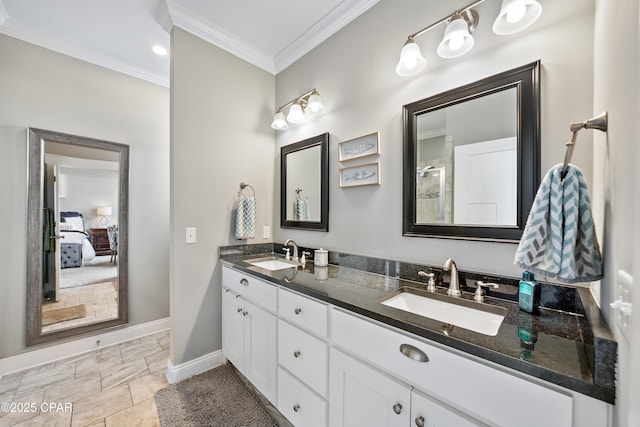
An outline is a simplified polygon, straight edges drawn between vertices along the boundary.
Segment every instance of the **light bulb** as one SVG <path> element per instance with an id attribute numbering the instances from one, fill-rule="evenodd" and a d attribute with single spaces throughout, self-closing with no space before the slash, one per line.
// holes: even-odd
<path id="1" fill-rule="evenodd" d="M 500 12 L 493 25 L 493 30 L 495 34 L 502 35 L 509 35 L 520 31 L 526 28 L 535 22 L 540 16 L 543 8 L 537 0 L 503 0 Z"/>
<path id="2" fill-rule="evenodd" d="M 413 39 L 408 39 L 402 49 L 400 58 L 396 68 L 396 73 L 401 76 L 409 76 L 417 73 L 425 67 L 426 61 L 421 54 L 420 49 Z"/>
<path id="3" fill-rule="evenodd" d="M 324 112 L 325 109 L 320 96 L 316 92 L 309 97 L 308 105 L 307 108 L 313 113 L 319 113 Z"/>
<path id="4" fill-rule="evenodd" d="M 457 35 L 452 37 L 449 41 L 449 47 L 452 51 L 456 51 L 462 47 L 464 43 L 464 37 L 460 35 Z"/>
<path id="5" fill-rule="evenodd" d="M 470 33 L 467 21 L 460 17 L 455 17 L 447 26 L 443 38 L 437 49 L 437 54 L 443 58 L 454 58 L 463 55 L 473 48 L 474 40 Z"/>
<path id="6" fill-rule="evenodd" d="M 506 15 L 506 21 L 512 24 L 516 23 L 523 19 L 526 13 L 526 5 L 523 3 L 517 3 L 512 6 L 508 11 Z"/>
<path id="7" fill-rule="evenodd" d="M 302 123 L 305 121 L 305 117 L 304 113 L 300 104 L 296 102 L 290 108 L 289 113 L 287 116 L 287 121 L 291 123 L 296 123 L 294 124 Z"/>
<path id="8" fill-rule="evenodd" d="M 275 113 L 274 119 L 271 125 L 272 128 L 278 130 L 283 130 L 288 128 L 288 124 L 287 123 L 283 112 L 279 110 L 276 114 Z"/>

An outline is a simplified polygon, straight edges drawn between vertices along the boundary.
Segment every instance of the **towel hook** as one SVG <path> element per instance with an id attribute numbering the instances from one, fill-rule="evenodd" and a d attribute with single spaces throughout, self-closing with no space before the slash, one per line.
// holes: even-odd
<path id="1" fill-rule="evenodd" d="M 594 129 L 606 132 L 608 128 L 608 112 L 604 110 L 604 112 L 594 117 L 583 122 L 575 122 L 570 124 L 570 129 L 572 132 L 572 140 L 566 144 L 567 147 L 561 176 L 563 180 L 566 175 L 568 165 L 571 160 L 577 138 L 578 132 L 583 129 Z"/>
<path id="2" fill-rule="evenodd" d="M 239 194 L 247 187 L 251 190 L 252 196 L 255 197 L 255 192 L 254 188 L 250 185 L 243 182 L 241 182 L 240 185 L 240 189 L 241 189 L 238 194 Z"/>

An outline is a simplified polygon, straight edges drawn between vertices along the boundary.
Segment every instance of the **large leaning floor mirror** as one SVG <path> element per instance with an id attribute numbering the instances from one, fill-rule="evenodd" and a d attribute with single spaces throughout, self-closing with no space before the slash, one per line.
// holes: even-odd
<path id="1" fill-rule="evenodd" d="M 127 285 L 128 187 L 129 147 L 122 144 L 44 130 L 29 128 L 28 133 L 28 206 L 27 278 L 27 346 L 116 326 L 127 323 Z"/>

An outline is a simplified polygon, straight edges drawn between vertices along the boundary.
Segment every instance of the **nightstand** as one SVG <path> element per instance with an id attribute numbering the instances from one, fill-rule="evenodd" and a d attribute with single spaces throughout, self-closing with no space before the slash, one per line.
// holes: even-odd
<path id="1" fill-rule="evenodd" d="M 106 228 L 90 228 L 91 241 L 92 245 L 95 251 L 97 256 L 104 255 L 111 255 L 108 234 Z"/>

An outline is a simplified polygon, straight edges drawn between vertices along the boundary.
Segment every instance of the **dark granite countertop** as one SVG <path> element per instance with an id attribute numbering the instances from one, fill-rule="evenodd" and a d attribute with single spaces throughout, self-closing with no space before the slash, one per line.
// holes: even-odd
<path id="1" fill-rule="evenodd" d="M 508 312 L 496 336 L 488 336 L 384 305 L 379 302 L 381 296 L 405 286 L 424 289 L 427 284 L 400 277 L 398 264 L 404 268 L 408 265 L 387 260 L 382 273 L 365 271 L 359 266 L 352 268 L 334 264 L 341 261 L 338 253 L 330 253 L 330 266 L 316 268 L 310 261 L 296 270 L 290 269 L 271 271 L 251 265 L 248 261 L 275 255 L 271 252 L 258 253 L 263 245 L 256 245 L 256 249 L 245 246 L 221 248 L 220 259 L 223 264 L 274 283 L 447 346 L 612 404 L 614 400 L 613 368 L 615 363 L 616 343 L 587 289 L 568 288 L 574 293 L 569 311 L 558 310 L 558 301 L 548 295 L 563 294 L 560 300 L 567 299 L 562 289 L 551 285 L 543 289 L 543 300 L 549 300 L 546 305 L 554 308 L 541 307 L 539 314 L 534 315 L 520 311 L 513 295 L 499 298 L 487 295 L 485 303 L 506 308 Z M 505 283 L 505 290 L 512 282 L 492 276 L 493 281 Z M 365 260 L 365 264 L 379 264 L 380 260 L 358 257 Z M 472 299 L 474 294 L 465 292 L 463 298 Z M 438 286 L 438 293 L 446 293 L 446 288 Z M 473 274 L 467 273 L 466 280 L 474 279 Z M 317 278 L 326 274 L 326 281 Z"/>

